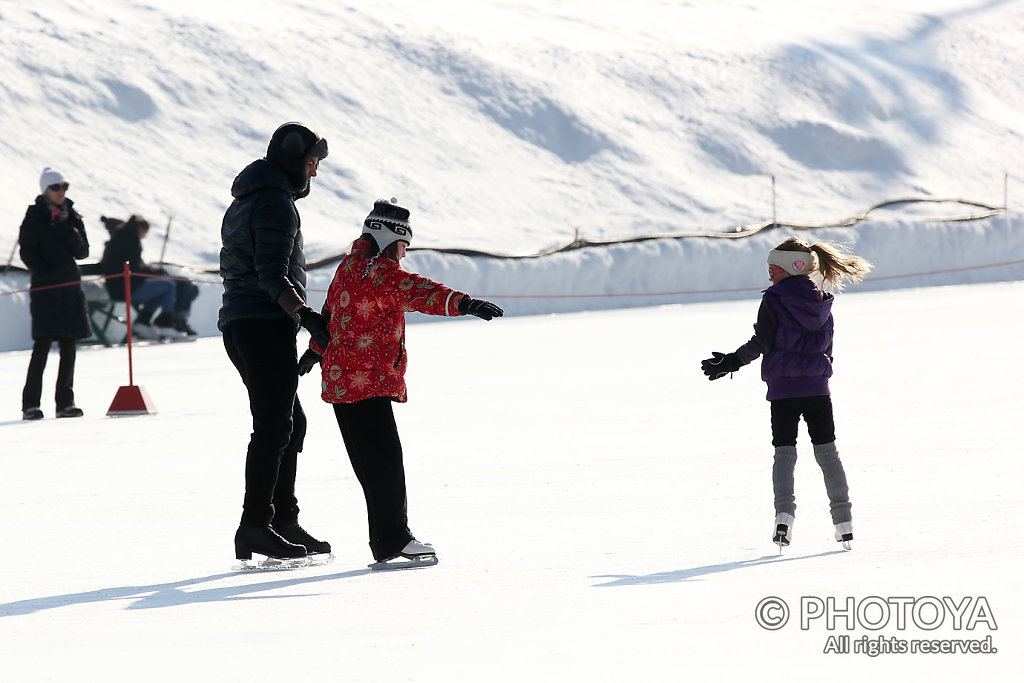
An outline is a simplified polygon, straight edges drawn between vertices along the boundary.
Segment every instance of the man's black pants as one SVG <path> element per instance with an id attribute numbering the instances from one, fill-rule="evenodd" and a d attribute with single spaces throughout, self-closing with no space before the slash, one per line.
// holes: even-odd
<path id="1" fill-rule="evenodd" d="M 240 320 L 230 323 L 223 332 L 225 349 L 247 389 L 254 428 L 248 446 L 245 469 L 245 493 L 241 520 L 243 524 L 264 525 L 275 519 L 289 521 L 297 518 L 298 510 L 295 488 L 297 454 L 301 451 L 306 430 L 306 419 L 296 393 L 298 383 L 295 323 L 289 319 L 281 320 Z"/>

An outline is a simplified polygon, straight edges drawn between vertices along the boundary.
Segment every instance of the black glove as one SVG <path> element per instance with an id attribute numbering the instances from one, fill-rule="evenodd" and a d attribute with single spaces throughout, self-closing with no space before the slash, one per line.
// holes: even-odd
<path id="1" fill-rule="evenodd" d="M 297 368 L 297 374 L 300 376 L 309 373 L 314 366 L 322 361 L 322 355 L 311 349 L 307 349 L 301 357 L 299 358 Z"/>
<path id="2" fill-rule="evenodd" d="M 714 380 L 736 371 L 742 367 L 736 352 L 725 354 L 718 352 L 713 352 L 713 357 L 702 361 L 701 366 L 702 370 L 709 380 Z"/>
<path id="3" fill-rule="evenodd" d="M 297 311 L 301 324 L 310 334 L 315 343 L 322 349 L 326 349 L 330 341 L 330 334 L 327 326 L 328 322 L 328 318 L 322 314 L 318 313 L 308 306 L 304 306 Z"/>
<path id="4" fill-rule="evenodd" d="M 473 315 L 484 320 L 490 320 L 494 317 L 503 317 L 503 311 L 500 307 L 490 302 L 477 299 L 473 299 L 468 296 L 464 296 L 459 303 L 457 307 L 460 313 L 465 314 Z"/>

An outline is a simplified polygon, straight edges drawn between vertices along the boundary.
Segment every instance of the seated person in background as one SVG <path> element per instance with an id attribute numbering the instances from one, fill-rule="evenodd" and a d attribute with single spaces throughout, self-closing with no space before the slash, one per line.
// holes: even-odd
<path id="1" fill-rule="evenodd" d="M 112 276 L 122 275 L 124 263 L 128 262 L 132 274 L 130 286 L 132 303 L 140 306 L 139 316 L 133 322 L 133 332 L 141 338 L 156 339 L 160 337 L 181 338 L 197 334 L 186 321 L 191 305 L 198 294 L 198 287 L 192 283 L 184 280 L 174 280 L 167 277 L 146 277 L 151 276 L 167 276 L 167 271 L 163 268 L 145 263 L 142 259 L 142 239 L 146 237 L 150 228 L 149 222 L 142 216 L 134 214 L 126 221 L 117 225 L 107 218 L 101 219 L 111 233 L 111 239 L 106 243 L 101 263 L 109 296 L 116 301 L 123 301 L 125 296 L 123 279 Z"/>

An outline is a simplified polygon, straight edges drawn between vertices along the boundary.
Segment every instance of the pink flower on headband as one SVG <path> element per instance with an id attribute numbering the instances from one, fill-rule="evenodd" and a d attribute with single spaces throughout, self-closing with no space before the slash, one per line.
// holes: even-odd
<path id="1" fill-rule="evenodd" d="M 801 272 L 805 269 L 806 265 L 805 261 L 800 260 L 793 262 L 793 266 L 797 272 Z"/>

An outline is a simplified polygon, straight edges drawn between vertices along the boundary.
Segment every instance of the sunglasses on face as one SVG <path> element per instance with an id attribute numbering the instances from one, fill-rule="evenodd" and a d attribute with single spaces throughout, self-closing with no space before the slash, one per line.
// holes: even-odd
<path id="1" fill-rule="evenodd" d="M 49 185 L 48 188 L 51 191 L 56 192 L 67 191 L 69 187 L 69 183 L 65 182 L 64 183 L 60 183 Z"/>

